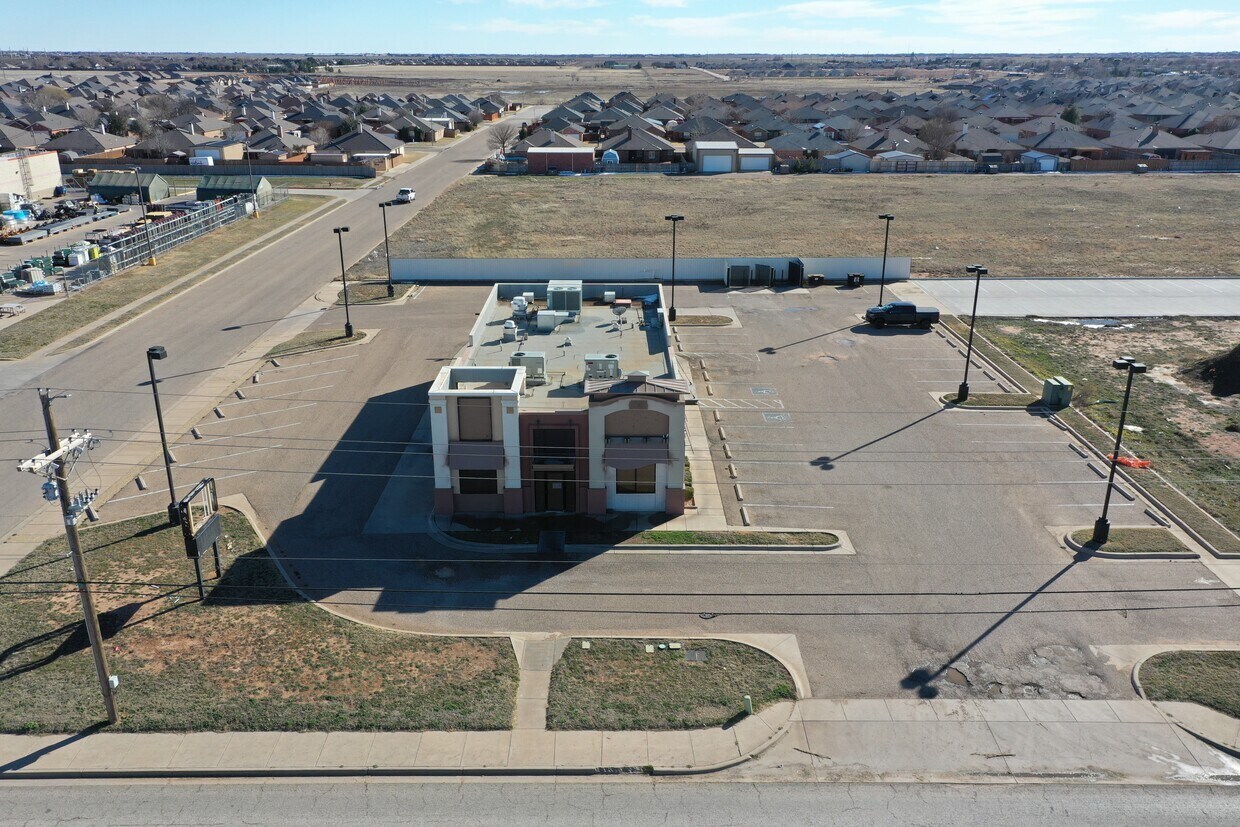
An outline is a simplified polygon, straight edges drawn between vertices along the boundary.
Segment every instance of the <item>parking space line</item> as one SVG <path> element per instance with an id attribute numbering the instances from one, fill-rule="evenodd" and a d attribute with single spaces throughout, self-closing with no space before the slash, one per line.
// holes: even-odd
<path id="1" fill-rule="evenodd" d="M 1102 507 L 1104 503 L 1061 503 L 1063 504 L 1058 504 L 1054 507 L 1086 507 L 1093 508 Z M 1128 502 L 1116 503 L 1114 502 L 1110 504 L 1110 508 L 1123 507 L 1132 507 L 1138 505 L 1135 503 L 1126 503 Z"/>
<path id="2" fill-rule="evenodd" d="M 292 370 L 323 364 L 356 358 L 359 354 L 354 353 L 350 355 L 330 358 L 301 364 L 293 364 L 283 365 L 279 367 L 267 367 L 260 372 L 267 373 L 282 372 Z"/>
<path id="3" fill-rule="evenodd" d="M 270 411 L 248 414 L 241 416 L 228 418 L 228 421 L 238 421 L 250 418 L 269 415 L 275 413 L 281 413 L 314 406 L 318 403 L 306 403 L 304 404 Z"/>
<path id="4" fill-rule="evenodd" d="M 213 437 L 209 439 L 202 440 L 202 444 L 205 444 L 222 440 L 240 438 L 287 428 L 301 426 L 301 422 L 300 422 L 260 429 L 233 435 L 221 435 Z"/>
<path id="5" fill-rule="evenodd" d="M 178 463 L 178 467 L 186 467 L 203 464 L 203 463 L 220 461 L 245 455 L 282 447 L 281 445 L 271 445 L 232 453 L 219 456 L 214 456 L 190 462 L 182 463 Z"/>
<path id="6" fill-rule="evenodd" d="M 1213 292 L 1220 293 L 1225 293 L 1226 291 L 1221 290 L 1208 283 L 1208 280 L 1194 280 L 1192 283 L 1197 286 L 1202 287 Z"/>
<path id="7" fill-rule="evenodd" d="M 281 384 L 291 382 L 304 381 L 313 378 L 347 372 L 346 369 L 339 369 L 328 371 L 297 377 L 291 377 L 286 379 L 282 379 L 271 382 L 263 382 L 257 383 L 259 387 Z"/>
<path id="8" fill-rule="evenodd" d="M 225 403 L 221 403 L 218 407 L 226 407 L 266 400 L 275 400 L 280 399 L 301 393 L 334 388 L 334 384 L 331 385 L 319 386 L 301 389 L 276 395 L 266 396 L 247 397 L 246 399 Z"/>
<path id="9" fill-rule="evenodd" d="M 168 489 L 149 489 L 141 493 L 122 497 L 113 498 L 104 503 L 104 507 L 112 504 L 153 495 L 167 493 Z M 252 470 L 227 475 L 214 477 L 217 482 L 223 480 L 255 474 L 258 470 Z"/>

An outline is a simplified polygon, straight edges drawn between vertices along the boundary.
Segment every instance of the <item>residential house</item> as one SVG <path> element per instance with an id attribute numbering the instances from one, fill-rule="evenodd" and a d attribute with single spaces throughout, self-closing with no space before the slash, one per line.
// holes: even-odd
<path id="1" fill-rule="evenodd" d="M 610 149 L 618 154 L 621 163 L 669 163 L 677 160 L 679 150 L 677 146 L 665 139 L 644 130 L 629 128 L 625 133 L 615 135 L 597 145 L 597 151 L 600 155 Z"/>

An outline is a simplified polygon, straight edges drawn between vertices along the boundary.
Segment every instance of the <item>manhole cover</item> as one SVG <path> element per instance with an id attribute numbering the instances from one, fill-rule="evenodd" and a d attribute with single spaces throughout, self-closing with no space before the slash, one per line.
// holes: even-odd
<path id="1" fill-rule="evenodd" d="M 705 650 L 695 650 L 685 649 L 684 654 L 685 660 L 691 662 L 705 662 L 707 658 Z"/>
<path id="2" fill-rule="evenodd" d="M 786 423 L 791 421 L 791 414 L 786 413 L 768 412 L 763 414 L 764 420 L 769 423 Z"/>

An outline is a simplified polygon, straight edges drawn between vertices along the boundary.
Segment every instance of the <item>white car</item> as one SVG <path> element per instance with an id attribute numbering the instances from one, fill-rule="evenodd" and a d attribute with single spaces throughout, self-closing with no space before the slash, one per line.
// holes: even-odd
<path id="1" fill-rule="evenodd" d="M 416 191 L 411 188 L 401 188 L 398 193 L 395 200 L 402 203 L 412 203 L 416 198 Z"/>

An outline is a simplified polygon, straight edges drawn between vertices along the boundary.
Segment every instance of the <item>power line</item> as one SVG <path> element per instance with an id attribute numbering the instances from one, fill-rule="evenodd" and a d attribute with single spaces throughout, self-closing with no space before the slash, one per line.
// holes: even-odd
<path id="1" fill-rule="evenodd" d="M 528 596 L 604 597 L 682 597 L 755 598 L 840 599 L 863 598 L 867 599 L 937 597 L 976 598 L 1046 596 L 1069 596 L 1111 594 L 1142 594 L 1234 592 L 1231 586 L 1089 589 L 973 591 L 885 592 L 788 592 L 784 591 L 726 592 L 554 590 L 525 590 L 515 593 L 511 590 L 495 589 L 406 588 L 331 585 L 315 586 L 217 584 L 217 589 L 247 591 L 284 591 L 418 594 Z M 134 581 L 100 579 L 88 581 L 91 586 L 169 588 L 188 588 L 196 584 L 173 582 Z M 25 586 L 72 586 L 73 582 L 61 580 L 0 580 L 0 587 Z"/>
<path id="2" fill-rule="evenodd" d="M 1106 479 L 1084 479 L 1080 480 L 1007 481 L 969 481 L 953 482 L 931 481 L 878 481 L 856 482 L 828 481 L 749 481 L 750 485 L 766 486 L 833 487 L 864 487 L 871 486 L 904 487 L 1019 487 L 1062 485 L 1107 485 Z M 395 479 L 436 479 L 434 474 L 414 474 L 332 471 L 317 469 L 277 469 L 268 467 L 260 469 L 215 465 L 205 460 L 181 464 L 182 469 L 189 467 L 206 471 L 310 475 L 328 477 Z M 1197 478 L 1194 483 L 1210 482 L 1231 483 L 1235 481 L 1227 478 Z M 133 463 L 99 460 L 98 464 L 134 468 Z M 589 478 L 563 478 L 561 482 L 578 483 L 589 483 Z"/>
<path id="3" fill-rule="evenodd" d="M 1146 606 L 1083 607 L 1056 609 L 1023 608 L 1016 612 L 1011 609 L 861 611 L 714 610 L 697 608 L 684 610 L 652 609 L 621 609 L 546 607 L 516 607 L 496 603 L 478 607 L 429 604 L 396 604 L 384 602 L 383 611 L 402 609 L 434 611 L 470 611 L 477 610 L 534 613 L 665 616 L 698 616 L 706 612 L 715 617 L 852 617 L 953 616 L 975 616 L 1053 614 L 1092 614 L 1108 612 L 1134 612 L 1177 611 L 1203 609 L 1240 609 L 1240 604 L 1201 604 Z M 271 599 L 236 597 L 212 594 L 205 602 L 226 603 L 308 605 L 305 599 Z M 176 593 L 155 594 L 121 590 L 99 590 L 99 594 L 134 597 L 170 597 Z M 331 600 L 316 600 L 312 603 L 328 606 L 356 606 L 375 609 L 375 604 L 361 601 Z M 0 596 L 45 595 L 64 595 L 66 590 L 49 590 L 22 592 L 0 592 Z M 180 587 L 178 591 L 194 588 L 191 584 Z"/>

